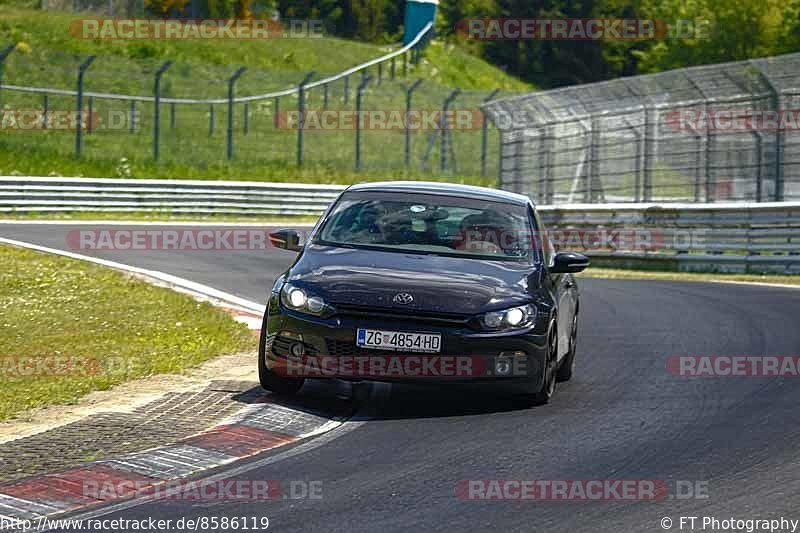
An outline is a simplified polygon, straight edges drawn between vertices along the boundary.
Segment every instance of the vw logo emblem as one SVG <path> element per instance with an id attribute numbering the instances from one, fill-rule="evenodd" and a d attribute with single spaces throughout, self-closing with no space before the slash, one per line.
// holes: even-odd
<path id="1" fill-rule="evenodd" d="M 403 292 L 395 295 L 393 299 L 394 303 L 406 305 L 411 303 L 415 300 L 412 295 L 408 293 Z"/>

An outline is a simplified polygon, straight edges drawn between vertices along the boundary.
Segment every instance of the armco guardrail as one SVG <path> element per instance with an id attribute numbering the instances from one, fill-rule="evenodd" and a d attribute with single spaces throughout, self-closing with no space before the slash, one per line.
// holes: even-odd
<path id="1" fill-rule="evenodd" d="M 172 213 L 206 215 L 214 214 L 237 215 L 319 215 L 344 188 L 343 186 L 307 184 L 178 180 L 112 179 L 29 177 L 0 177 L 0 213 L 7 212 L 150 212 L 167 211 Z"/>
<path id="2" fill-rule="evenodd" d="M 575 204 L 538 207 L 556 247 L 584 251 L 593 259 L 594 264 L 684 270 L 800 273 L 800 202 L 777 202 L 773 203 L 667 204 Z M 346 187 L 337 185 L 181 180 L 111 179 L 31 177 L 0 177 L 0 213 L 51 212 L 117 212 L 142 213 L 163 212 L 202 215 L 319 215 Z"/>
<path id="3" fill-rule="evenodd" d="M 735 272 L 760 272 L 800 273 L 800 202 L 688 204 L 579 204 L 539 207 L 553 241 L 565 248 L 585 251 L 593 260 L 595 265 L 683 270 Z"/>

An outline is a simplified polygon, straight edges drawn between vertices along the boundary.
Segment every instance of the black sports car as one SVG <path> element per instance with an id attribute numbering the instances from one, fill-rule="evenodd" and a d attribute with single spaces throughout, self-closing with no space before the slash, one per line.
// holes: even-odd
<path id="1" fill-rule="evenodd" d="M 300 252 L 294 264 L 274 283 L 262 328 L 258 363 L 261 383 L 266 389 L 285 394 L 297 392 L 306 378 L 329 378 L 388 381 L 407 380 L 436 382 L 502 380 L 510 390 L 527 394 L 538 403 L 548 402 L 558 381 L 568 380 L 574 370 L 579 300 L 574 274 L 590 265 L 586 256 L 571 252 L 555 253 L 532 202 L 525 196 L 492 189 L 451 184 L 416 182 L 390 182 L 352 185 L 335 200 L 304 240 L 296 230 L 286 229 L 270 234 L 274 246 Z"/>

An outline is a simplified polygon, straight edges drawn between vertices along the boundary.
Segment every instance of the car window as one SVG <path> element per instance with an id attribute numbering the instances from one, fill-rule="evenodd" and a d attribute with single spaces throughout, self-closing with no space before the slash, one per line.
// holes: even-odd
<path id="1" fill-rule="evenodd" d="M 317 234 L 317 242 L 337 245 L 377 247 L 385 250 L 406 251 L 508 260 L 530 259 L 534 257 L 531 229 L 525 207 L 514 204 L 451 196 L 401 193 L 356 193 L 343 194 Z"/>

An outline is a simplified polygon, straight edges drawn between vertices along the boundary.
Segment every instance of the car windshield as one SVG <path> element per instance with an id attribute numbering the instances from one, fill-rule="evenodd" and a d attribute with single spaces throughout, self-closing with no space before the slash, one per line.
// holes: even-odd
<path id="1" fill-rule="evenodd" d="M 376 248 L 382 250 L 445 255 L 498 260 L 535 260 L 535 251 L 530 220 L 526 206 L 472 198 L 414 193 L 354 192 L 342 196 L 319 231 L 315 242 L 330 245 Z"/>

